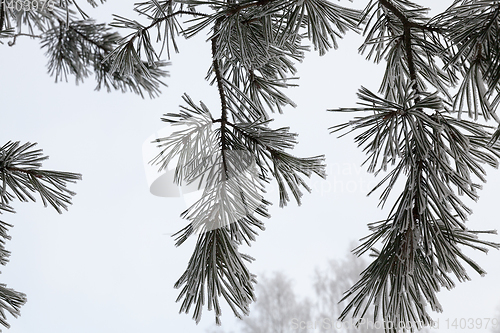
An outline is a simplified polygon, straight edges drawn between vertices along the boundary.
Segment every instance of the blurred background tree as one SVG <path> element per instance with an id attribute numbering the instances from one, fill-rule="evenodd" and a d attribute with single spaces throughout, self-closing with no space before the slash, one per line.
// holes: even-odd
<path id="1" fill-rule="evenodd" d="M 339 321 L 338 319 L 345 306 L 345 302 L 339 303 L 347 289 L 358 280 L 361 273 L 366 266 L 366 262 L 362 257 L 358 257 L 349 252 L 340 260 L 329 260 L 324 267 L 319 267 L 315 270 L 312 282 L 314 293 L 311 297 L 301 298 L 296 292 L 293 286 L 293 280 L 281 272 L 274 272 L 270 278 L 264 274 L 260 274 L 260 278 L 256 288 L 257 300 L 251 309 L 250 315 L 238 322 L 238 329 L 229 330 L 218 327 L 209 328 L 206 333 L 230 333 L 234 332 L 257 333 L 335 332 L 344 333 L 384 333 L 382 322 L 375 323 L 373 314 L 368 314 L 365 319 L 356 326 L 356 322 L 352 320 Z M 426 333 L 431 333 L 430 328 L 424 328 L 419 332 Z"/>
<path id="2" fill-rule="evenodd" d="M 496 313 L 497 313 L 496 317 L 492 319 L 491 332 L 494 333 L 500 333 L 500 303 L 497 307 L 497 309 Z"/>

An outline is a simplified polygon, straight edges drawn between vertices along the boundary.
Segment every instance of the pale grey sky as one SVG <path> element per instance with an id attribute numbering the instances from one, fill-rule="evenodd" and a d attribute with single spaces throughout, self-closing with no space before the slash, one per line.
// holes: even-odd
<path id="1" fill-rule="evenodd" d="M 1 219 L 16 226 L 9 231 L 13 239 L 5 245 L 12 253 L 10 261 L 2 270 L 0 282 L 29 295 L 19 319 L 9 318 L 14 333 L 201 332 L 214 321 L 213 313 L 205 310 L 202 321 L 197 327 L 190 315 L 178 314 L 179 304 L 175 302 L 179 291 L 172 286 L 184 271 L 196 240 L 191 239 L 177 249 L 168 234 L 177 231 L 187 223 L 178 216 L 185 208 L 181 198 L 158 198 L 149 193 L 143 168 L 141 147 L 145 139 L 166 125 L 159 120 L 164 113 L 177 111 L 183 92 L 188 93 L 194 101 L 203 100 L 215 117 L 219 114 L 218 94 L 204 80 L 210 61 L 210 50 L 204 35 L 181 43 L 181 54 L 173 56 L 167 85 L 159 99 L 143 99 L 133 94 L 95 92 L 93 77 L 77 87 L 70 76 L 69 82 L 55 84 L 45 71 L 47 61 L 37 41 L 19 37 L 15 46 L 2 45 L 0 86 L 3 113 L 0 145 L 8 141 L 35 142 L 50 157 L 43 168 L 83 173 L 83 180 L 69 187 L 77 193 L 69 210 L 61 215 L 39 203 L 14 203 L 17 214 L 4 214 Z M 335 114 L 324 111 L 328 108 L 353 106 L 356 102 L 355 92 L 362 85 L 376 91 L 382 76 L 383 66 L 375 66 L 356 53 L 362 39 L 350 33 L 340 44 L 340 49 L 320 58 L 314 53 L 308 54 L 304 63 L 299 65 L 300 87 L 287 92 L 299 107 L 287 108 L 284 115 L 277 115 L 273 126 L 290 126 L 292 131 L 299 133 L 299 144 L 293 153 L 300 156 L 326 154 L 328 179 L 313 177 L 309 182 L 313 188 L 313 194 L 305 194 L 301 208 L 293 202 L 283 209 L 278 208 L 278 196 L 274 185 L 269 187 L 268 199 L 274 203 L 270 210 L 272 217 L 266 221 L 266 229 L 246 252 L 257 259 L 249 268 L 254 273 L 281 270 L 294 279 L 298 292 L 304 296 L 311 294 L 311 277 L 316 266 L 324 265 L 329 258 L 342 258 L 351 239 L 360 239 L 368 234 L 366 223 L 385 218 L 391 206 L 383 210 L 377 209 L 377 194 L 367 198 L 366 193 L 375 180 L 361 166 L 365 154 L 353 144 L 353 135 L 339 139 L 329 134 L 328 127 L 348 120 L 351 115 Z M 471 272 L 472 282 L 460 284 L 451 292 L 443 291 L 439 296 L 445 312 L 434 317 L 443 325 L 456 318 L 491 318 L 500 299 L 500 252 L 492 251 L 487 255 L 472 252 L 471 256 L 489 272 L 485 278 Z M 488 181 L 468 223 L 471 229 L 499 229 L 497 208 L 500 185 L 500 171 L 488 168 Z M 131 12 L 133 2 L 110 2 L 88 13 L 103 20 L 112 12 L 126 16 Z M 226 306 L 222 318 L 223 326 L 238 331 L 232 314 Z M 361 7 L 364 2 L 358 1 L 354 6 Z M 487 239 L 500 241 L 498 236 Z"/>

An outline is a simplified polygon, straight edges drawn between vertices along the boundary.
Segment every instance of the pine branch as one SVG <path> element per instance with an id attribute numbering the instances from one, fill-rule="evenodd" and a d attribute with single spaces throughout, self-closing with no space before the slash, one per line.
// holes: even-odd
<path id="1" fill-rule="evenodd" d="M 11 328 L 6 319 L 7 319 L 5 311 L 9 312 L 12 316 L 17 317 L 20 315 L 20 307 L 26 303 L 27 299 L 25 294 L 6 287 L 6 284 L 0 284 L 0 324 L 7 328 Z M 12 239 L 7 233 L 8 227 L 13 227 L 13 226 L 0 220 L 0 264 L 5 266 L 8 262 L 8 257 L 10 256 L 10 252 L 5 249 L 5 241 Z M 0 204 L 0 211 L 6 208 L 4 205 Z M 7 211 L 13 212 L 11 209 Z"/>
<path id="2" fill-rule="evenodd" d="M 55 76 L 56 82 L 61 79 L 67 79 L 68 74 L 74 75 L 77 83 L 90 75 L 89 67 L 93 68 L 97 81 L 96 91 L 105 86 L 110 91 L 111 87 L 124 92 L 128 89 L 143 96 L 143 90 L 147 91 L 150 97 L 158 96 L 160 92 L 159 85 L 165 85 L 160 79 L 169 74 L 160 67 L 167 66 L 165 62 L 152 60 L 148 63 L 139 59 L 134 63 L 126 63 L 132 67 L 125 66 L 121 71 L 117 71 L 106 59 L 119 42 L 120 36 L 116 33 L 111 33 L 109 28 L 102 24 L 96 24 L 91 20 L 85 21 L 73 21 L 67 28 L 61 20 L 59 26 L 46 32 L 43 37 L 42 48 L 47 48 L 47 54 L 49 58 L 49 73 Z"/>
<path id="3" fill-rule="evenodd" d="M 385 184 L 385 188 L 380 197 L 381 205 L 385 203 L 398 178 L 402 175 L 407 175 L 406 184 L 385 221 L 370 225 L 371 235 L 355 250 L 359 255 L 370 249 L 380 241 L 384 243 L 381 253 L 363 273 L 361 278 L 347 293 L 345 298 L 354 296 L 340 316 L 343 321 L 352 310 L 354 316 L 364 316 L 370 303 L 375 302 L 376 315 L 381 310 L 384 321 L 391 322 L 394 327 L 420 320 L 425 326 L 431 322 L 431 318 L 423 306 L 425 299 L 429 302 L 433 311 L 440 311 L 440 306 L 435 295 L 441 286 L 452 288 L 448 274 L 452 272 L 461 282 L 470 279 L 460 262 L 460 258 L 483 276 L 484 270 L 460 251 L 459 246 L 463 245 L 477 249 L 479 243 L 499 250 L 500 244 L 479 240 L 475 232 L 469 231 L 464 223 L 471 211 L 459 198 L 453 188 L 475 200 L 479 199 L 476 191 L 480 186 L 474 183 L 473 175 L 484 181 L 485 172 L 480 164 L 485 163 L 497 168 L 500 155 L 500 145 L 487 146 L 491 134 L 481 125 L 471 122 L 459 121 L 438 111 L 444 106 L 437 94 L 419 93 L 423 98 L 415 103 L 416 92 L 409 86 L 404 90 L 408 93 L 397 102 L 379 97 L 364 88 L 359 93 L 363 108 L 343 109 L 339 111 L 367 111 L 375 113 L 335 127 L 334 132 L 352 125 L 352 130 L 364 129 L 355 139 L 359 145 L 365 145 L 371 161 L 369 172 L 386 170 L 388 164 L 397 164 L 391 172 L 379 182 L 370 193 Z M 430 116 L 426 110 L 435 112 Z"/>
<path id="4" fill-rule="evenodd" d="M 0 190 L 0 215 L 4 211 L 16 213 L 9 204 L 16 196 L 20 201 L 36 200 L 32 194 L 37 191 L 46 207 L 48 203 L 61 214 L 61 208 L 67 209 L 67 204 L 71 204 L 71 196 L 76 194 L 66 188 L 66 183 L 81 179 L 81 175 L 67 172 L 51 171 L 40 169 L 42 161 L 49 157 L 43 156 L 41 150 L 31 150 L 35 144 L 27 143 L 22 145 L 18 142 L 8 142 L 0 148 L 0 180 L 2 184 Z M 20 316 L 20 307 L 26 303 L 27 299 L 25 294 L 6 287 L 5 283 L 0 285 L 0 323 L 5 327 L 10 327 L 7 321 L 6 311 L 15 317 Z M 0 220 L 0 264 L 5 265 L 11 253 L 4 248 L 5 243 L 10 237 L 7 233 L 7 227 L 13 226 Z"/>
<path id="5" fill-rule="evenodd" d="M 149 17 L 153 20 L 148 26 L 144 26 L 135 21 L 117 15 L 113 15 L 115 20 L 109 25 L 118 28 L 125 28 L 134 29 L 135 31 L 128 40 L 124 39 L 121 44 L 133 45 L 134 41 L 139 38 L 143 38 L 143 42 L 149 43 L 144 45 L 146 54 L 149 58 L 153 53 L 158 59 L 159 57 L 155 52 L 150 45 L 148 32 L 152 27 L 157 27 L 159 32 L 161 23 L 166 22 L 165 31 L 165 37 L 169 32 L 173 36 L 174 31 L 171 30 L 176 26 L 175 22 L 170 21 L 179 15 L 190 15 L 196 17 L 209 17 L 209 15 L 193 11 L 187 11 L 181 10 L 168 14 L 161 10 L 161 17 Z M 116 52 L 112 52 L 104 59 L 107 61 L 112 61 L 114 69 L 119 68 L 121 64 L 113 64 L 116 60 Z M 138 4 L 137 10 L 140 14 L 148 15 L 146 10 L 140 10 L 138 9 L 142 4 Z M 177 52 L 177 48 L 174 41 L 174 46 Z M 171 5 L 172 2 L 168 1 Z"/>
<path id="6" fill-rule="evenodd" d="M 454 52 L 445 59 L 445 68 L 458 72 L 464 77 L 458 93 L 454 98 L 453 107 L 460 116 L 463 110 L 464 100 L 468 109 L 469 117 L 477 118 L 481 112 L 485 120 L 492 118 L 499 122 L 500 120 L 495 112 L 499 101 L 499 89 L 500 75 L 498 74 L 500 66 L 500 48 L 498 42 L 498 26 L 500 22 L 500 6 L 494 2 L 482 2 L 464 1 L 460 3 L 454 3 L 447 11 L 435 17 L 434 21 L 446 29 L 446 36 L 449 40 L 449 49 Z M 490 102 L 495 92 L 497 96 Z"/>
<path id="7" fill-rule="evenodd" d="M 243 319 L 239 311 L 245 315 L 249 314 L 249 304 L 255 300 L 254 290 L 255 276 L 251 274 L 245 266 L 242 260 L 252 261 L 248 257 L 239 253 L 235 242 L 226 228 L 218 228 L 201 234 L 198 238 L 193 255 L 185 272 L 175 285 L 178 289 L 185 283 L 177 300 L 184 298 L 180 311 L 188 313 L 192 304 L 196 304 L 193 316 L 197 323 L 201 320 L 201 313 L 205 300 L 205 292 L 207 293 L 208 309 L 215 311 L 216 325 L 221 325 L 220 317 L 222 314 L 218 298 L 222 295 L 238 318 Z"/>
<path id="8" fill-rule="evenodd" d="M 413 82 L 413 89 L 418 93 L 417 77 L 413 55 L 411 29 L 415 27 L 417 28 L 424 29 L 419 24 L 410 22 L 408 18 L 391 3 L 390 0 L 378 0 L 382 5 L 388 9 L 399 19 L 403 26 L 403 39 L 409 73 L 409 77 L 411 82 Z M 418 97 L 417 95 L 415 102 L 418 103 Z"/>
<path id="9" fill-rule="evenodd" d="M 25 304 L 27 300 L 25 293 L 18 292 L 10 288 L 6 288 L 6 284 L 0 284 L 0 324 L 7 328 L 10 328 L 10 324 L 6 321 L 7 317 L 5 311 L 6 311 L 16 318 L 20 315 L 20 310 L 21 306 Z"/>
<path id="10" fill-rule="evenodd" d="M 221 21 L 219 18 L 214 25 L 214 32 L 211 40 L 212 48 L 213 67 L 216 75 L 217 86 L 218 88 L 221 105 L 221 127 L 220 131 L 221 135 L 221 152 L 224 170 L 224 176 L 223 181 L 226 181 L 228 178 L 228 171 L 226 159 L 226 152 L 227 148 L 226 139 L 227 109 L 226 95 L 225 97 L 224 88 L 222 75 L 219 66 L 219 61 L 217 58 L 217 35 L 219 32 Z"/>
<path id="11" fill-rule="evenodd" d="M 444 105 L 438 96 L 425 93 L 424 87 L 418 80 L 418 70 L 427 75 L 426 79 L 442 91 L 442 87 L 431 82 L 434 75 L 418 57 L 417 47 L 424 45 L 417 37 L 416 29 L 425 30 L 412 23 L 411 15 L 415 18 L 422 19 L 410 10 L 404 11 L 387 0 L 379 0 L 381 4 L 399 21 L 388 23 L 395 43 L 400 35 L 402 55 L 392 52 L 388 58 L 388 69 L 383 80 L 407 76 L 409 86 L 404 84 L 406 80 L 396 79 L 394 85 L 386 84 L 386 99 L 380 98 L 363 88 L 359 95 L 364 108 L 340 109 L 336 111 L 375 111 L 373 116 L 363 117 L 349 123 L 336 126 L 335 131 L 351 126 L 355 129 L 365 128 L 364 132 L 355 138 L 359 145 L 366 145 L 371 161 L 369 171 L 376 173 L 399 161 L 394 168 L 370 193 L 382 186 L 386 186 L 380 197 L 382 207 L 400 175 L 407 174 L 406 186 L 393 207 L 387 220 L 369 225 L 372 232 L 356 250 L 358 255 L 370 249 L 380 241 L 384 243 L 382 250 L 374 261 L 363 273 L 361 278 L 346 294 L 344 298 L 353 297 L 339 318 L 344 320 L 351 311 L 354 317 L 364 317 L 370 303 L 375 303 L 375 316 L 381 311 L 384 322 L 391 322 L 393 327 L 418 321 L 425 325 L 431 324 L 432 320 L 423 305 L 428 300 L 433 311 L 442 311 L 436 296 L 440 286 L 451 288 L 455 285 L 447 275 L 452 272 L 461 282 L 470 279 L 460 261 L 461 259 L 482 276 L 486 272 L 469 258 L 463 255 L 459 246 L 467 246 L 478 249 L 480 244 L 499 249 L 500 244 L 479 240 L 476 234 L 466 228 L 464 222 L 471 210 L 462 203 L 450 185 L 454 185 L 460 195 L 465 194 L 474 200 L 479 199 L 476 190 L 481 187 L 473 182 L 471 175 L 477 176 L 481 181 L 485 181 L 484 170 L 478 163 L 487 163 L 496 167 L 498 163 L 499 147 L 495 145 L 487 146 L 491 135 L 478 124 L 455 120 L 439 112 Z M 471 80 L 482 98 L 485 90 L 481 84 L 481 76 L 475 74 Z M 378 20 L 370 32 L 369 37 L 385 29 Z M 405 61 L 400 72 L 396 74 L 394 67 L 396 57 Z M 480 103 L 488 109 L 489 103 L 486 99 Z M 370 42 L 383 43 L 383 38 L 379 38 Z M 450 55 L 443 53 L 439 56 L 445 59 Z M 464 135 L 463 130 L 470 131 L 472 135 Z M 429 54 L 439 54 L 431 49 Z M 435 114 L 429 116 L 425 109 Z M 394 72 L 388 75 L 390 67 Z M 472 99 L 467 95 L 468 104 Z M 375 168 L 380 161 L 380 169 Z"/>
<path id="12" fill-rule="evenodd" d="M 0 192 L 1 205 L 8 205 L 11 200 L 16 196 L 20 201 L 35 201 L 35 197 L 31 193 L 38 192 L 45 206 L 49 203 L 57 212 L 62 213 L 61 208 L 67 209 L 67 204 L 71 204 L 71 196 L 76 194 L 66 188 L 66 183 L 75 181 L 81 179 L 81 175 L 73 173 L 65 172 L 44 170 L 40 169 L 42 161 L 49 157 L 43 157 L 40 150 L 30 150 L 35 144 L 28 143 L 21 145 L 17 142 L 9 142 L 0 148 L 0 179 L 2 182 L 2 188 Z"/>
<path id="13" fill-rule="evenodd" d="M 220 131 L 210 129 L 212 123 L 222 123 L 222 118 L 213 121 L 205 105 L 198 107 L 185 95 L 189 108 L 183 107 L 181 114 L 168 114 L 162 119 L 175 125 L 184 125 L 188 127 L 175 132 L 171 136 L 157 140 L 163 150 L 153 162 L 165 167 L 175 156 L 179 156 L 175 176 L 176 182 L 186 181 L 188 184 L 197 181 L 204 185 L 202 198 L 181 215 L 191 223 L 176 234 L 176 246 L 179 246 L 195 233 L 200 233 L 199 242 L 188 267 L 176 286 L 185 285 L 178 299 L 184 299 L 181 311 L 188 312 L 192 304 L 197 304 L 192 318 L 199 321 L 206 291 L 208 297 L 210 310 L 213 306 L 216 310 L 216 322 L 220 323 L 217 298 L 210 286 L 204 292 L 203 285 L 221 284 L 226 278 L 237 277 L 232 283 L 244 285 L 245 290 L 251 290 L 251 281 L 241 278 L 233 268 L 216 275 L 212 268 L 207 268 L 206 278 L 201 278 L 199 265 L 205 267 L 200 252 L 206 258 L 210 258 L 212 249 L 207 247 L 205 241 L 215 230 L 219 234 L 229 233 L 231 241 L 235 248 L 244 241 L 248 244 L 255 239 L 255 228 L 264 229 L 263 223 L 254 216 L 269 217 L 266 207 L 270 203 L 262 198 L 264 174 L 263 158 L 274 163 L 276 177 L 280 183 L 287 182 L 298 201 L 301 195 L 298 186 L 308 187 L 298 175 L 298 172 L 309 176 L 314 172 L 324 177 L 324 167 L 321 158 L 299 159 L 280 151 L 286 148 L 292 148 L 295 135 L 288 133 L 288 129 L 271 130 L 256 124 L 236 124 L 226 120 L 226 150 L 219 149 L 222 138 Z M 245 313 L 251 299 L 241 288 L 223 295 L 238 317 L 240 309 Z M 217 256 L 225 257 L 238 256 L 225 246 Z M 216 237 L 211 239 L 217 247 L 222 240 Z M 280 191 L 281 202 L 285 201 L 284 196 L 285 191 L 282 187 Z M 260 150 L 267 146 L 269 154 L 262 155 Z M 224 152 L 226 166 L 222 158 Z"/>
<path id="14" fill-rule="evenodd" d="M 256 0 L 258 1 L 244 3 L 240 4 L 230 4 L 226 14 L 227 16 L 234 15 L 238 14 L 242 10 L 258 6 L 264 6 L 273 1 L 275 0 Z"/>
<path id="15" fill-rule="evenodd" d="M 235 150 L 236 146 L 231 140 L 227 140 L 223 150 L 216 147 L 222 140 L 222 135 L 215 135 L 211 127 L 213 121 L 204 104 L 200 109 L 185 95 L 186 102 L 191 106 L 179 114 L 169 114 L 163 119 L 176 125 L 187 125 L 188 128 L 175 132 L 171 136 L 157 140 L 165 149 L 153 162 L 166 166 L 175 156 L 179 156 L 175 176 L 178 183 L 185 181 L 189 183 L 199 180 L 204 186 L 202 198 L 181 215 L 190 221 L 189 225 L 177 233 L 176 246 L 180 246 L 185 240 L 196 232 L 200 234 L 195 251 L 185 272 L 176 284 L 176 289 L 184 285 L 177 301 L 184 299 L 180 310 L 188 313 L 192 304 L 196 304 L 193 318 L 199 323 L 206 293 L 209 310 L 215 309 L 216 323 L 220 324 L 220 309 L 218 299 L 222 294 L 236 315 L 240 317 L 239 310 L 248 315 L 248 307 L 253 298 L 253 289 L 254 277 L 250 275 L 242 260 L 248 257 L 239 253 L 237 247 L 244 241 L 248 243 L 256 238 L 254 228 L 264 229 L 263 225 L 254 215 L 268 216 L 266 207 L 269 203 L 261 197 L 262 186 L 259 182 L 257 174 L 253 170 L 252 152 Z M 230 130 L 225 135 L 230 136 Z"/>
<path id="16" fill-rule="evenodd" d="M 294 196 L 296 200 L 297 204 L 301 204 L 302 193 L 299 188 L 302 187 L 311 193 L 311 190 L 305 182 L 299 175 L 299 173 L 309 177 L 314 173 L 322 178 L 326 178 L 324 159 L 324 155 L 305 158 L 299 158 L 286 153 L 284 149 L 292 149 L 297 142 L 295 138 L 297 134 L 289 133 L 289 128 L 281 128 L 276 130 L 272 130 L 258 124 L 248 124 L 244 123 L 234 124 L 228 122 L 228 124 L 247 140 L 245 145 L 249 151 L 256 151 L 258 156 L 259 166 L 264 169 L 263 163 L 266 163 L 268 169 L 276 179 L 278 183 L 280 195 L 280 207 L 285 206 L 290 199 L 284 183 L 286 183 Z M 265 170 L 261 173 L 265 176 Z"/>

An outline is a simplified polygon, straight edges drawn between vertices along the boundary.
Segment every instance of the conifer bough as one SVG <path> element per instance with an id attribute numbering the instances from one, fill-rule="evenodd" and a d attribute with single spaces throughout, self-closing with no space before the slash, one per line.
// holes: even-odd
<path id="1" fill-rule="evenodd" d="M 0 147 L 0 214 L 4 212 L 16 213 L 10 204 L 14 199 L 25 202 L 36 200 L 33 193 L 38 193 L 45 206 L 51 205 L 58 213 L 62 213 L 62 209 L 67 210 L 67 205 L 71 203 L 71 198 L 75 193 L 66 188 L 67 182 L 75 182 L 81 178 L 81 174 L 40 169 L 42 161 L 49 157 L 42 155 L 42 149 L 32 150 L 36 144 L 15 142 L 9 142 Z M 20 307 L 26 303 L 27 299 L 25 294 L 6 287 L 5 283 L 0 285 L 0 325 L 9 328 L 5 311 L 16 317 L 20 314 Z M 13 226 L 0 220 L 0 264 L 6 265 L 10 254 L 4 247 L 5 241 L 11 239 L 7 232 L 8 228 Z"/>

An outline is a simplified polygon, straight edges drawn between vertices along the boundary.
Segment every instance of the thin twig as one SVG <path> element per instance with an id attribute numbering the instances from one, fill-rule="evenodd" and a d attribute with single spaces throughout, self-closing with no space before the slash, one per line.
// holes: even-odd
<path id="1" fill-rule="evenodd" d="M 43 175 L 40 175 L 37 170 L 27 170 L 14 167 L 3 167 L 1 169 L 13 172 L 19 172 L 39 178 L 43 178 Z"/>
<path id="2" fill-rule="evenodd" d="M 21 36 L 25 36 L 33 38 L 42 38 L 42 36 L 40 35 L 35 35 L 23 33 L 19 33 L 13 36 L 13 40 L 8 42 L 8 45 L 11 46 L 15 45 L 17 37 Z"/>

